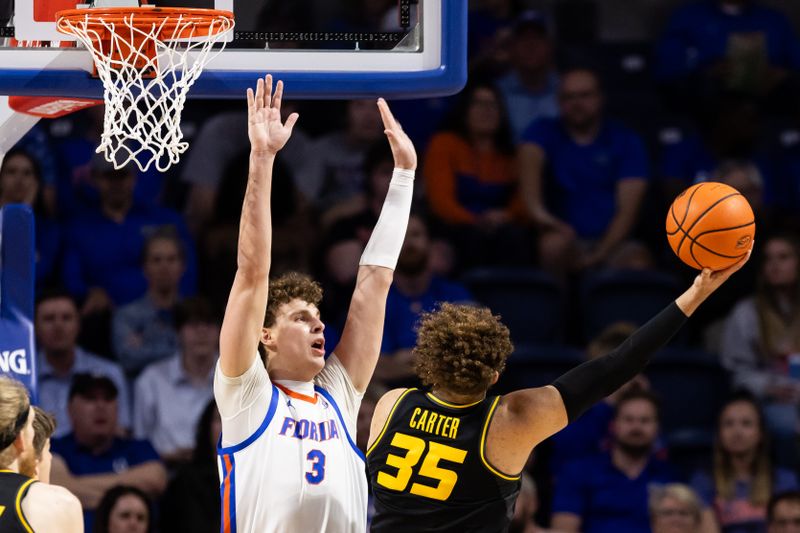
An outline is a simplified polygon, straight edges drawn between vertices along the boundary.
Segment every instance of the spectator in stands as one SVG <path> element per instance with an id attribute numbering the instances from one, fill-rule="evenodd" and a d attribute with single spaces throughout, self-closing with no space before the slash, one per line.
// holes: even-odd
<path id="1" fill-rule="evenodd" d="M 34 405 L 34 414 L 33 426 L 34 434 L 33 445 L 36 458 L 36 479 L 44 483 L 49 483 L 52 460 L 52 454 L 50 450 L 51 443 L 51 439 L 56 427 L 56 420 L 51 414 Z"/>
<path id="2" fill-rule="evenodd" d="M 566 463 L 582 458 L 589 457 L 608 449 L 612 439 L 610 432 L 617 400 L 628 391 L 637 389 L 650 390 L 649 382 L 645 376 L 641 374 L 602 401 L 590 407 L 582 416 L 552 437 L 553 441 L 553 448 L 550 460 L 550 468 L 553 473 L 559 472 Z M 590 341 L 586 349 L 587 359 L 591 360 L 603 356 L 617 348 L 623 342 L 637 329 L 633 323 L 617 322 L 609 325 L 596 337 Z"/>
<path id="3" fill-rule="evenodd" d="M 554 46 L 549 34 L 545 16 L 541 12 L 529 10 L 521 13 L 514 23 L 509 45 L 511 70 L 497 81 L 498 88 L 502 94 L 508 111 L 514 140 L 518 141 L 531 122 L 540 118 L 554 118 L 558 116 L 558 76 L 555 70 L 554 57 Z"/>
<path id="4" fill-rule="evenodd" d="M 95 518 L 93 533 L 148 533 L 152 532 L 151 511 L 151 506 L 147 495 L 139 489 L 133 486 L 117 485 L 106 492 L 98 507 Z"/>
<path id="5" fill-rule="evenodd" d="M 83 299 L 82 315 L 105 311 L 113 307 L 127 304 L 145 294 L 148 286 L 142 270 L 141 260 L 145 239 L 158 226 L 173 226 L 181 237 L 186 256 L 186 270 L 181 283 L 181 293 L 188 296 L 194 292 L 197 268 L 193 243 L 184 222 L 178 213 L 165 208 L 137 206 L 134 202 L 133 191 L 137 176 L 130 166 L 117 170 L 99 153 L 92 160 L 92 176 L 100 194 L 100 208 L 75 217 L 69 224 L 63 271 L 65 287 L 77 297 Z"/>
<path id="6" fill-rule="evenodd" d="M 713 456 L 713 466 L 710 473 L 700 471 L 692 478 L 692 485 L 707 505 L 713 508 L 723 533 L 744 533 L 752 531 L 763 531 L 765 527 L 767 504 L 773 492 L 798 488 L 797 478 L 793 472 L 773 467 L 769 451 L 769 438 L 760 409 L 755 400 L 748 393 L 735 396 L 724 405 L 719 418 Z"/>
<path id="7" fill-rule="evenodd" d="M 87 373 L 105 376 L 113 381 L 118 391 L 119 414 L 118 418 L 121 428 L 130 428 L 130 405 L 127 385 L 122 369 L 116 364 L 86 351 L 77 345 L 80 323 L 79 311 L 75 300 L 69 293 L 58 290 L 41 292 L 37 299 L 35 317 L 35 332 L 37 340 L 37 358 L 38 392 L 40 406 L 54 415 L 57 421 L 57 427 L 53 436 L 61 437 L 70 432 L 71 426 L 68 414 L 68 397 L 73 378 L 76 374 Z"/>
<path id="8" fill-rule="evenodd" d="M 79 498 L 84 510 L 84 523 L 88 526 L 94 522 L 94 512 L 98 507 L 104 494 L 114 486 L 122 484 L 134 486 L 154 498 L 159 496 L 166 486 L 166 471 L 150 442 L 120 437 L 117 432 L 117 388 L 109 378 L 80 373 L 75 378 L 70 392 L 69 411 L 72 428 L 71 434 L 52 440 L 53 460 L 51 478 L 53 483 L 67 488 Z"/>
<path id="9" fill-rule="evenodd" d="M 554 495 L 552 527 L 556 530 L 566 532 L 602 533 L 637 532 L 650 533 L 650 522 L 648 508 L 648 489 L 653 484 L 674 482 L 676 478 L 673 468 L 667 463 L 653 456 L 653 447 L 659 432 L 658 405 L 651 393 L 635 390 L 627 393 L 618 400 L 613 421 L 614 442 L 609 452 L 568 463 L 558 476 Z"/>
<path id="10" fill-rule="evenodd" d="M 731 96 L 719 99 L 711 105 L 700 121 L 700 134 L 688 134 L 663 146 L 660 172 L 663 195 L 669 202 L 686 188 L 696 183 L 724 178 L 736 169 L 731 168 L 721 169 L 731 162 L 737 162 L 740 170 L 744 170 L 744 166 L 750 167 L 747 171 L 751 176 L 748 181 L 758 179 L 763 203 L 766 186 L 770 185 L 771 167 L 768 156 L 760 150 L 759 144 L 762 122 L 758 108 L 749 100 Z M 755 172 L 759 173 L 757 178 L 752 177 Z"/>
<path id="11" fill-rule="evenodd" d="M 225 193 L 226 182 L 241 183 L 242 189 L 246 183 L 248 150 L 247 111 L 233 111 L 216 114 L 204 122 L 185 157 L 180 179 L 189 187 L 186 202 L 185 217 L 192 234 L 200 240 L 209 223 L 220 222 L 217 211 L 221 203 L 220 195 Z M 287 172 L 287 176 L 273 182 L 273 192 L 280 194 L 281 203 L 274 205 L 273 209 L 299 202 L 287 202 L 288 198 L 299 195 L 295 182 L 299 176 L 304 176 L 308 171 L 312 139 L 301 128 L 296 128 L 283 150 L 276 171 Z M 295 10 L 302 4 L 297 2 L 282 4 L 266 4 L 264 10 Z M 283 101 L 281 112 L 284 118 L 299 109 L 290 102 Z M 274 31 L 288 31 L 285 27 L 276 27 Z M 265 23 L 274 24 L 276 19 L 269 18 Z M 230 201 L 239 208 L 242 202 Z M 246 158 L 244 164 L 239 161 L 242 157 Z M 263 24 L 258 31 L 265 31 Z M 308 31 L 305 27 L 297 31 Z"/>
<path id="12" fill-rule="evenodd" d="M 519 195 L 517 173 L 514 161 L 514 149 L 510 134 L 508 118 L 501 96 L 495 87 L 488 82 L 476 81 L 461 92 L 442 130 L 432 138 L 426 154 L 423 171 L 427 197 L 432 212 L 446 227 L 456 245 L 463 267 L 498 262 L 525 262 L 529 256 L 517 257 L 528 249 L 527 240 L 523 229 L 516 223 L 524 219 L 524 206 Z"/>
<path id="13" fill-rule="evenodd" d="M 707 530 L 702 529 L 703 515 L 703 509 L 700 499 L 690 487 L 676 482 L 662 487 L 654 487 L 651 491 L 649 499 L 649 508 L 651 520 L 652 533 L 700 533 Z"/>
<path id="14" fill-rule="evenodd" d="M 221 420 L 213 398 L 205 407 L 197 425 L 192 461 L 179 469 L 176 475 L 170 482 L 162 499 L 160 509 L 160 531 L 172 533 L 217 533 L 220 529 L 220 496 L 216 449 L 221 433 Z"/>
<path id="15" fill-rule="evenodd" d="M 800 533 L 800 491 L 795 490 L 778 493 L 771 498 L 767 508 L 768 526 L 768 533 Z"/>
<path id="16" fill-rule="evenodd" d="M 535 523 L 534 516 L 538 509 L 539 504 L 536 484 L 533 479 L 528 473 L 523 471 L 521 475 L 521 488 L 515 504 L 513 517 L 509 529 L 509 533 L 548 533 L 550 530 L 542 528 Z"/>
<path id="17" fill-rule="evenodd" d="M 169 358 L 152 364 L 146 368 L 136 381 L 134 398 L 134 436 L 150 441 L 166 463 L 173 464 L 188 461 L 191 457 L 196 425 L 203 409 L 213 396 L 213 371 L 218 355 L 220 320 L 207 301 L 194 297 L 179 304 L 175 311 L 175 326 L 178 332 L 179 350 Z"/>
<path id="18" fill-rule="evenodd" d="M 147 238 L 144 245 L 143 256 L 143 272 L 148 284 L 147 291 L 141 298 L 122 307 L 114 313 L 112 321 L 112 339 L 117 359 L 130 377 L 135 377 L 147 365 L 174 355 L 177 349 L 178 339 L 174 324 L 173 312 L 180 296 L 180 280 L 185 270 L 185 259 L 181 241 L 178 235 L 172 228 L 166 227 L 158 230 Z"/>
<path id="19" fill-rule="evenodd" d="M 424 219 L 417 213 L 410 216 L 406 235 L 395 270 L 394 281 L 388 295 L 381 353 L 375 372 L 375 377 L 392 385 L 414 379 L 412 349 L 416 343 L 416 325 L 422 313 L 433 311 L 440 302 L 466 303 L 472 300 L 468 290 L 462 285 L 434 275 L 431 268 L 431 241 L 428 228 Z"/>
<path id="20" fill-rule="evenodd" d="M 800 70 L 800 44 L 790 23 L 784 15 L 753 0 L 698 0 L 676 10 L 668 23 L 666 29 L 656 48 L 657 65 L 655 74 L 664 81 L 676 85 L 684 90 L 687 97 L 697 103 L 708 102 L 708 98 L 722 90 L 761 95 L 772 93 L 780 88 L 788 91 L 792 71 Z"/>
<path id="21" fill-rule="evenodd" d="M 800 398 L 800 318 L 800 243 L 794 235 L 771 236 L 765 243 L 755 294 L 736 305 L 724 324 L 720 350 L 722 363 L 732 374 L 734 385 L 748 390 L 765 404 L 766 423 L 776 441 L 779 462 L 790 466 L 797 465 L 798 405 Z"/>
<path id="22" fill-rule="evenodd" d="M 503 72 L 508 68 L 510 51 L 509 46 L 515 23 L 521 2 L 517 0 L 479 0 L 470 4 L 467 27 L 468 51 L 468 58 L 470 71 L 494 76 L 495 74 Z"/>
<path id="23" fill-rule="evenodd" d="M 52 281 L 61 258 L 62 234 L 60 227 L 45 206 L 41 172 L 37 161 L 27 152 L 17 149 L 12 149 L 5 154 L 0 165 L 0 207 L 9 204 L 26 204 L 33 210 L 35 217 L 36 277 L 37 286 L 43 286 Z"/>
<path id="24" fill-rule="evenodd" d="M 648 164 L 646 151 L 639 136 L 619 123 L 604 117 L 602 89 L 596 73 L 586 69 L 571 69 L 562 74 L 559 96 L 561 119 L 538 119 L 526 131 L 518 151 L 522 191 L 530 215 L 539 229 L 538 248 L 542 266 L 547 270 L 563 276 L 564 272 L 596 267 L 606 262 L 631 235 L 647 185 Z"/>
<path id="25" fill-rule="evenodd" d="M 363 171 L 364 157 L 370 146 L 381 138 L 383 130 L 381 119 L 373 100 L 353 100 L 347 103 L 347 113 L 346 128 L 322 136 L 313 143 L 307 153 L 308 167 L 303 175 L 296 177 L 298 187 L 305 197 L 321 210 L 328 209 L 338 202 L 347 200 L 364 190 L 366 178 Z"/>

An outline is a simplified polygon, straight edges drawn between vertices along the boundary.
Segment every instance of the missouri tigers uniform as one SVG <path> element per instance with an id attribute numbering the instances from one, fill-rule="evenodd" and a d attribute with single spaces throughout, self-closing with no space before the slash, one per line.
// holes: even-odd
<path id="1" fill-rule="evenodd" d="M 375 513 L 371 526 L 371 533 L 392 532 L 499 532 L 507 530 L 520 487 L 520 475 L 508 475 L 494 468 L 487 460 L 485 454 L 486 434 L 499 397 L 493 397 L 468 405 L 451 404 L 417 389 L 408 389 L 396 401 L 381 432 L 367 452 L 370 482 L 374 497 Z"/>
<path id="2" fill-rule="evenodd" d="M 345 370 L 334 354 L 314 382 L 271 381 L 260 359 L 256 359 L 250 369 L 236 379 L 223 376 L 218 364 L 215 375 L 215 394 L 222 419 L 222 435 L 218 453 L 222 502 L 222 533 L 312 532 L 362 533 L 366 530 L 367 486 L 364 457 L 355 444 L 356 418 L 362 395 L 355 390 Z"/>
<path id="3" fill-rule="evenodd" d="M 5 533 L 31 533 L 32 530 L 22 510 L 22 501 L 30 487 L 35 481 L 35 480 L 23 475 L 7 470 L 0 470 L 0 532 Z"/>

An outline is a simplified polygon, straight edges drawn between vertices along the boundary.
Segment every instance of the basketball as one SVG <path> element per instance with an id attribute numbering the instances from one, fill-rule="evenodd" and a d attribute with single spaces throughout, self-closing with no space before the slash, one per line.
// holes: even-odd
<path id="1" fill-rule="evenodd" d="M 722 270 L 736 263 L 749 250 L 755 234 L 755 223 L 753 211 L 745 197 L 734 188 L 722 183 L 712 182 L 703 182 L 690 187 L 677 196 L 667 212 L 666 227 L 667 238 L 672 249 L 683 262 L 696 269 L 709 268 L 713 270 Z"/>

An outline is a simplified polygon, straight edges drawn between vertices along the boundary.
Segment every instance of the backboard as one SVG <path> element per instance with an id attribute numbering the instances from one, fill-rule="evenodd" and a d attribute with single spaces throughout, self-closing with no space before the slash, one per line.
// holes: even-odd
<path id="1" fill-rule="evenodd" d="M 149 2 L 161 7 L 196 7 L 229 10 L 234 13 L 236 26 L 227 41 L 225 50 L 211 60 L 189 93 L 189 98 L 240 98 L 259 76 L 269 73 L 284 81 L 292 98 L 353 98 L 382 96 L 388 98 L 414 98 L 452 94 L 460 90 L 466 80 L 466 0 L 165 0 Z M 55 30 L 55 13 L 62 9 L 75 9 L 77 0 L 0 0 L 0 44 L 0 94 L 100 98 L 104 92 L 101 82 L 91 76 L 92 60 L 88 52 Z"/>

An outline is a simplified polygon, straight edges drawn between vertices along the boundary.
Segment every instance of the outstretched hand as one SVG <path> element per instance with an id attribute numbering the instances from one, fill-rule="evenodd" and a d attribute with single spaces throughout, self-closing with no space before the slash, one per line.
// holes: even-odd
<path id="1" fill-rule="evenodd" d="M 298 113 L 293 113 L 286 118 L 285 125 L 281 123 L 280 109 L 283 91 L 283 81 L 278 81 L 273 95 L 272 89 L 273 83 L 271 75 L 267 75 L 264 79 L 258 79 L 255 95 L 252 89 L 247 88 L 248 114 L 248 132 L 252 152 L 274 155 L 285 145 L 291 135 L 294 125 L 299 117 Z"/>
<path id="2" fill-rule="evenodd" d="M 742 268 L 746 264 L 750 257 L 753 249 L 751 243 L 751 247 L 744 256 L 731 266 L 725 269 L 717 271 L 713 271 L 708 268 L 703 269 L 695 278 L 693 285 L 697 290 L 703 294 L 710 294 L 722 285 L 733 274 Z"/>
<path id="3" fill-rule="evenodd" d="M 379 98 L 377 103 L 382 119 L 385 130 L 384 131 L 389 141 L 394 159 L 394 164 L 396 168 L 411 170 L 415 170 L 417 165 L 417 155 L 412 142 L 392 114 L 386 102 L 383 98 Z"/>

